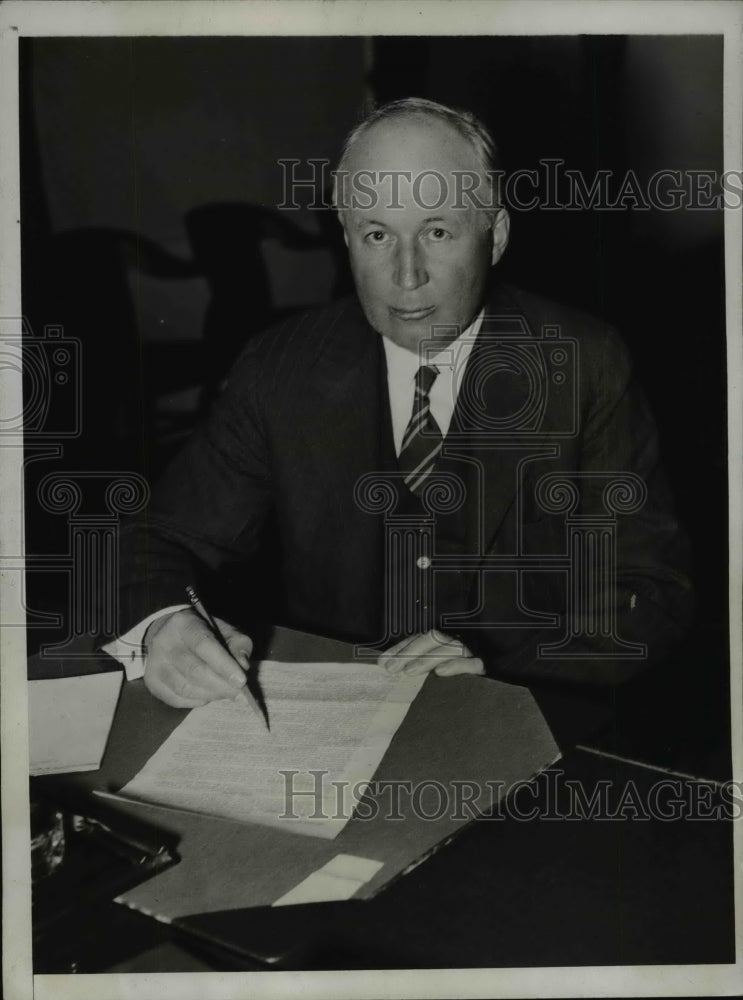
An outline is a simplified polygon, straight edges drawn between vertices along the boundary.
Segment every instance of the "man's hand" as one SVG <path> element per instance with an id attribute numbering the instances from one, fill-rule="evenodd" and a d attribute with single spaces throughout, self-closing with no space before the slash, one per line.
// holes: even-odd
<path id="1" fill-rule="evenodd" d="M 252 640 L 221 619 L 215 619 L 232 655 L 225 650 L 198 613 L 189 608 L 156 619 L 146 631 L 144 641 L 147 651 L 144 682 L 150 692 L 165 703 L 178 708 L 190 708 L 204 705 L 213 700 L 235 697 L 246 682 L 245 671 L 249 670 L 249 657 L 252 650 Z"/>
<path id="2" fill-rule="evenodd" d="M 436 630 L 421 634 L 404 639 L 380 655 L 377 662 L 391 673 L 404 673 L 410 675 L 417 675 L 433 671 L 440 676 L 452 676 L 460 674 L 470 674 L 481 675 L 485 672 L 482 660 L 475 658 L 463 643 Z"/>

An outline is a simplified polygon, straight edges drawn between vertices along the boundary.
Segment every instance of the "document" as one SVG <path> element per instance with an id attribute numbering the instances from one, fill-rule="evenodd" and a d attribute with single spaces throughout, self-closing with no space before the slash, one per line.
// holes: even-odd
<path id="1" fill-rule="evenodd" d="M 273 902 L 272 906 L 280 906 L 345 900 L 349 899 L 383 867 L 382 862 L 345 854 L 338 854 L 301 881 L 292 889 Z"/>
<path id="2" fill-rule="evenodd" d="M 265 660 L 260 666 L 259 679 L 270 721 L 270 732 L 241 699 L 216 701 L 191 711 L 136 776 L 119 791 L 120 797 L 237 820 L 278 827 L 282 830 L 332 839 L 344 828 L 426 677 L 397 676 L 374 664 L 344 663 L 283 663 Z"/>
<path id="3" fill-rule="evenodd" d="M 28 681 L 30 774 L 34 776 L 49 774 L 95 770 L 100 767 L 119 695 L 123 676 L 121 671 L 69 677 Z"/>

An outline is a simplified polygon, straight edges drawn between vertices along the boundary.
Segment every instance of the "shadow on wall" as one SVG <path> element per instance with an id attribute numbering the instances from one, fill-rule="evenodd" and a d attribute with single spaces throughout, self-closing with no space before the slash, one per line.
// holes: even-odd
<path id="1" fill-rule="evenodd" d="M 334 264 L 333 297 L 343 292 L 339 279 L 343 272 L 345 252 L 338 224 L 325 225 L 319 234 L 310 233 L 289 220 L 284 212 L 239 202 L 200 206 L 188 212 L 185 219 L 197 274 L 207 278 L 211 297 L 205 314 L 203 343 L 205 372 L 203 384 L 202 409 L 208 405 L 249 336 L 303 307 L 279 310 L 272 299 L 270 275 L 262 250 L 263 240 L 274 240 L 285 249 L 297 251 L 323 249 L 330 250 Z M 327 222 L 329 213 L 319 212 L 317 218 Z"/>
<path id="2" fill-rule="evenodd" d="M 62 325 L 67 335 L 81 340 L 83 424 L 82 436 L 72 443 L 67 457 L 80 467 L 97 468 L 117 465 L 155 474 L 212 401 L 233 362 L 250 336 L 306 306 L 277 308 L 272 293 L 271 277 L 263 252 L 263 241 L 272 240 L 291 251 L 324 249 L 332 255 L 334 275 L 331 297 L 344 294 L 350 285 L 340 227 L 322 212 L 320 233 L 309 233 L 275 210 L 242 202 L 201 205 L 186 213 L 185 223 L 192 252 L 190 257 L 177 256 L 134 231 L 100 227 L 69 230 L 50 238 L 39 268 L 46 314 Z M 153 330 L 142 329 L 131 288 L 141 274 L 172 284 L 172 295 L 178 295 L 178 282 L 198 278 L 206 279 L 209 297 L 200 340 L 177 339 L 166 343 L 152 338 Z M 198 397 L 198 404 L 174 415 L 159 412 L 162 397 L 191 388 Z"/>

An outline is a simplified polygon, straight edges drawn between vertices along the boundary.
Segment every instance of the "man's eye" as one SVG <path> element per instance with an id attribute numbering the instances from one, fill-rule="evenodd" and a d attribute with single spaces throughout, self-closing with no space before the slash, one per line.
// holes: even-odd
<path id="1" fill-rule="evenodd" d="M 430 238 L 435 242 L 441 242 L 449 238 L 450 235 L 448 231 L 442 228 L 439 227 L 432 229 L 429 233 Z"/>
<path id="2" fill-rule="evenodd" d="M 365 241 L 377 245 L 383 244 L 388 239 L 388 234 L 382 231 L 372 231 L 365 236 Z"/>

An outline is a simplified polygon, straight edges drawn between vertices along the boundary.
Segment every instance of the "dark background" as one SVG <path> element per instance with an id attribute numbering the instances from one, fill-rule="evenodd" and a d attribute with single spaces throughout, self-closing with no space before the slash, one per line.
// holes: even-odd
<path id="1" fill-rule="evenodd" d="M 82 429 L 58 458 L 29 461 L 26 478 L 26 550 L 31 555 L 65 554 L 68 543 L 66 517 L 41 511 L 36 492 L 41 477 L 56 470 L 123 470 L 154 476 L 187 436 L 241 344 L 253 333 L 290 311 L 316 305 L 348 291 L 349 278 L 338 226 L 329 211 L 276 212 L 282 197 L 281 157 L 335 159 L 340 142 L 369 102 L 414 94 L 472 109 L 493 129 L 507 169 L 533 169 L 550 156 L 590 177 L 605 168 L 620 178 L 631 168 L 641 181 L 658 169 L 722 171 L 722 39 L 711 36 L 562 37 L 178 38 L 24 38 L 20 42 L 23 308 L 36 337 L 51 323 L 83 342 L 79 375 L 83 406 Z M 531 211 L 512 212 L 512 241 L 500 269 L 510 281 L 606 317 L 622 330 L 658 420 L 665 461 L 693 547 L 700 610 L 691 637 L 670 668 L 654 672 L 632 696 L 637 715 L 625 728 L 635 738 L 643 729 L 679 748 L 693 746 L 696 761 L 715 757 L 714 776 L 725 777 L 728 761 L 726 394 L 722 217 L 720 211 Z M 28 572 L 26 597 L 31 608 L 67 607 L 64 573 Z M 30 651 L 58 637 L 53 629 L 29 628 Z M 673 735 L 659 736 L 659 717 L 673 720 Z"/>

